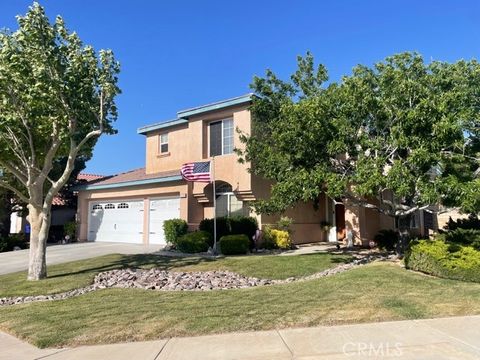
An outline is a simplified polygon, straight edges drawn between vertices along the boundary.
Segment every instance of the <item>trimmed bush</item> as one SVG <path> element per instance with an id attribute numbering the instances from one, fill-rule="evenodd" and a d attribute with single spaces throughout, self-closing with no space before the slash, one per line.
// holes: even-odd
<path id="1" fill-rule="evenodd" d="M 195 231 L 197 232 L 188 233 L 182 236 L 177 239 L 177 247 L 181 252 L 188 253 L 195 253 L 204 252 L 208 250 L 210 238 L 210 234 L 204 231 Z"/>
<path id="2" fill-rule="evenodd" d="M 188 229 L 188 225 L 186 221 L 182 219 L 170 219 L 164 221 L 163 226 L 164 233 L 165 235 L 165 239 L 167 243 L 173 245 L 177 245 L 177 240 L 183 235 L 187 234 Z"/>
<path id="3" fill-rule="evenodd" d="M 254 236 L 258 227 L 258 223 L 256 219 L 257 218 L 242 216 L 238 216 L 230 218 L 229 217 L 231 229 L 231 235 L 238 234 L 245 234 L 250 240 Z"/>
<path id="4" fill-rule="evenodd" d="M 258 228 L 258 224 L 256 219 L 252 217 L 238 216 L 232 217 L 223 217 L 217 218 L 217 239 L 220 239 L 224 236 L 228 235 L 232 235 L 243 234 L 247 236 L 249 240 L 249 247 L 252 248 L 254 247 L 253 237 L 255 233 Z M 200 222 L 199 226 L 199 230 L 205 231 L 211 234 L 211 238 L 213 239 L 214 229 L 214 219 L 205 219 Z"/>
<path id="5" fill-rule="evenodd" d="M 219 239 L 224 236 L 226 235 L 230 235 L 231 233 L 231 227 L 230 223 L 229 218 L 224 217 L 221 217 L 217 218 L 217 239 Z M 199 226 L 199 230 L 208 232 L 210 234 L 213 240 L 214 230 L 214 220 L 212 219 L 204 219 L 200 222 Z"/>
<path id="6" fill-rule="evenodd" d="M 292 244 L 289 232 L 283 230 L 273 229 L 269 227 L 265 227 L 263 235 L 264 243 L 265 248 L 270 249 L 278 248 L 281 249 L 290 249 L 292 246 Z"/>
<path id="7" fill-rule="evenodd" d="M 447 243 L 441 240 L 422 240 L 411 243 L 410 247 L 406 254 L 405 261 L 405 266 L 410 269 L 422 272 L 444 278 L 467 281 L 480 282 L 480 252 L 469 246 Z"/>
<path id="8" fill-rule="evenodd" d="M 242 234 L 238 235 L 226 235 L 221 238 L 219 244 L 221 253 L 225 255 L 245 254 L 248 252 L 250 241 L 247 235 Z"/>
<path id="9" fill-rule="evenodd" d="M 383 229 L 385 230 L 380 230 L 374 238 L 374 240 L 376 243 L 379 249 L 390 251 L 393 251 L 397 247 L 399 239 L 398 233 L 396 231 L 388 229 Z"/>

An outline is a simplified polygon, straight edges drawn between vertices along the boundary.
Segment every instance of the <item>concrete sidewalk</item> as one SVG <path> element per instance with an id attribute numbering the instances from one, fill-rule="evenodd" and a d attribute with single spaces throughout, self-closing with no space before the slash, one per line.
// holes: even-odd
<path id="1" fill-rule="evenodd" d="M 269 359 L 309 359 L 430 359 L 434 360 L 451 359 L 460 359 L 464 360 L 480 358 L 480 316 L 462 317 L 391 322 L 311 328 L 275 330 L 259 332 L 237 333 L 142 342 L 79 347 L 70 349 L 38 349 L 9 335 L 0 333 L 0 360 L 15 359 L 78 360 L 82 359 L 125 360 L 139 359 L 158 360 L 174 360 L 192 359 L 213 360 L 244 359 L 258 360 Z"/>

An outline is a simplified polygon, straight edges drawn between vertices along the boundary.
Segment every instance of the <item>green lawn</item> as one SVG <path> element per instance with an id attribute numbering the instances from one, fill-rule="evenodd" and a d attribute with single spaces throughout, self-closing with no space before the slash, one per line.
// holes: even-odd
<path id="1" fill-rule="evenodd" d="M 291 256 L 281 256 L 267 255 L 231 257 L 215 260 L 210 260 L 197 257 L 179 258 L 165 257 L 154 255 L 122 255 L 116 254 L 103 256 L 86 260 L 82 260 L 48 267 L 48 278 L 39 282 L 32 282 L 26 281 L 26 272 L 22 272 L 0 276 L 0 297 L 12 296 L 52 294 L 86 286 L 92 283 L 95 274 L 104 271 L 125 267 L 137 267 L 148 268 L 155 267 L 177 271 L 188 271 L 229 270 L 249 276 L 270 279 L 281 279 L 293 276 L 305 276 L 351 260 L 350 256 L 320 253 L 318 254 Z"/>
<path id="2" fill-rule="evenodd" d="M 232 331 L 261 330 L 286 327 L 323 325 L 475 314 L 480 314 L 480 284 L 433 278 L 408 271 L 396 265 L 385 263 L 376 263 L 330 277 L 309 281 L 248 289 L 202 292 L 160 292 L 132 289 L 106 289 L 63 301 L 36 303 L 0 308 L 0 328 L 42 347 L 102 343 L 153 339 L 175 336 L 197 335 Z M 266 271 L 261 264 L 255 263 L 286 261 L 308 262 L 317 256 L 310 255 L 305 258 L 300 256 L 278 261 L 279 256 L 226 259 L 222 266 L 240 266 L 241 261 L 246 261 L 245 271 L 251 275 L 258 271 Z M 213 266 L 212 263 L 203 262 L 199 264 L 181 264 L 186 270 Z M 163 265 L 169 267 L 176 266 L 170 262 Z M 265 268 L 274 268 L 278 265 L 270 265 Z M 5 286 L 0 276 L 0 285 Z"/>

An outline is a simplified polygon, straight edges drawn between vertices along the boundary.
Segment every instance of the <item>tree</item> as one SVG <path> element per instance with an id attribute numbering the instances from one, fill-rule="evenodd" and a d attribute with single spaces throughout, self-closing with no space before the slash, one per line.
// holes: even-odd
<path id="1" fill-rule="evenodd" d="M 439 204 L 459 207 L 466 212 L 478 212 L 480 208 L 479 150 L 480 88 L 480 64 L 476 61 L 459 61 L 453 64 L 436 61 L 426 64 L 418 53 L 404 53 L 389 57 L 371 67 L 355 66 L 352 75 L 343 77 L 340 83 L 325 84 L 328 75 L 324 66 L 315 67 L 313 56 L 308 53 L 306 57 L 299 57 L 297 70 L 288 82 L 279 79 L 269 70 L 264 78 L 255 77 L 252 86 L 257 95 L 251 108 L 253 121 L 252 134 L 241 133 L 241 139 L 246 144 L 244 152 L 237 150 L 243 161 L 251 161 L 251 172 L 273 181 L 270 199 L 255 202 L 256 211 L 268 213 L 282 212 L 299 201 L 318 201 L 319 193 L 324 192 L 332 198 L 340 198 L 347 204 L 374 209 L 389 216 L 400 218 L 408 217 L 416 210 Z"/>
<path id="2" fill-rule="evenodd" d="M 0 180 L 0 186 L 12 191 L 19 199 L 27 204 L 29 222 L 31 226 L 28 280 L 38 280 L 46 277 L 46 244 L 50 222 L 52 201 L 68 180 L 79 156 L 90 156 L 98 137 L 104 133 L 111 134 L 116 133 L 111 124 L 117 119 L 117 109 L 113 98 L 120 93 L 117 83 L 119 65 L 110 50 L 102 50 L 97 54 L 91 46 L 84 46 L 77 34 L 68 31 L 62 18 L 58 16 L 52 25 L 40 4 L 34 3 L 25 16 L 17 18 L 20 29 L 14 32 L 4 31 L 0 32 L 0 166 L 6 174 Z"/>
<path id="3" fill-rule="evenodd" d="M 0 239 L 7 237 L 10 231 L 10 218 L 11 212 L 13 205 L 11 201 L 13 194 L 9 191 L 0 187 Z"/>

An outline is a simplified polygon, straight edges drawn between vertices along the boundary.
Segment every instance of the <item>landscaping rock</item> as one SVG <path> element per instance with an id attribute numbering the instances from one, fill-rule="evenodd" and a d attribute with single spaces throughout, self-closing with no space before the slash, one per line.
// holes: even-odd
<path id="1" fill-rule="evenodd" d="M 44 295 L 20 297 L 8 297 L 0 298 L 0 306 L 20 304 L 43 301 L 61 300 L 85 294 L 97 290 L 109 288 L 135 288 L 160 291 L 203 291 L 237 289 L 261 286 L 284 284 L 299 281 L 306 281 L 335 275 L 366 264 L 374 260 L 387 261 L 393 261 L 389 257 L 377 254 L 361 256 L 348 263 L 344 264 L 304 277 L 291 277 L 281 280 L 271 280 L 245 276 L 229 271 L 182 272 L 172 272 L 155 268 L 147 270 L 143 269 L 120 269 L 103 272 L 96 275 L 93 284 L 89 286 L 51 295 Z"/>

